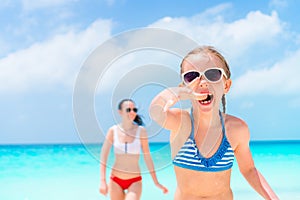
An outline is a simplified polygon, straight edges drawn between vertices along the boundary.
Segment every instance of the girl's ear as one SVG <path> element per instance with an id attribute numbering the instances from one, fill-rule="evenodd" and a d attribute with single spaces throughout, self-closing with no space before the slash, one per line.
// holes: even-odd
<path id="1" fill-rule="evenodd" d="M 226 94 L 230 89 L 232 82 L 232 80 L 230 79 L 226 79 L 224 86 L 224 91 L 225 89 L 224 93 Z"/>

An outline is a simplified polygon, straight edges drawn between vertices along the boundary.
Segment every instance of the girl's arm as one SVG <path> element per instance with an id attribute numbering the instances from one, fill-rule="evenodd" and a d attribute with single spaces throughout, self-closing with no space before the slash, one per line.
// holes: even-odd
<path id="1" fill-rule="evenodd" d="M 108 192 L 108 188 L 106 178 L 106 168 L 107 160 L 110 150 L 111 147 L 113 142 L 113 129 L 111 128 L 107 131 L 106 138 L 104 142 L 101 150 L 100 161 L 100 186 L 99 190 L 101 194 L 106 195 Z"/>
<path id="2" fill-rule="evenodd" d="M 156 175 L 153 162 L 151 156 L 149 148 L 148 139 L 147 133 L 145 129 L 141 127 L 140 138 L 142 148 L 144 156 L 145 162 L 153 180 L 154 184 L 164 192 L 162 193 L 167 193 L 168 191 L 168 189 L 164 186 L 159 183 Z"/>
<path id="3" fill-rule="evenodd" d="M 243 123 L 239 126 L 238 131 L 235 135 L 239 135 L 238 141 L 239 141 L 237 146 L 235 149 L 235 157 L 236 157 L 239 168 L 240 171 L 245 178 L 252 187 L 265 199 L 271 200 L 279 199 L 266 180 L 260 172 L 256 169 L 252 156 L 251 152 L 249 147 L 250 135 L 248 128 L 248 126 L 244 123 Z"/>
<path id="4" fill-rule="evenodd" d="M 207 95 L 203 94 L 195 94 L 190 88 L 183 86 L 185 87 L 176 87 L 168 88 L 159 93 L 152 101 L 150 107 L 150 112 L 151 118 L 164 128 L 170 130 L 178 130 L 180 123 L 179 123 L 181 119 L 182 115 L 182 110 L 180 109 L 174 108 L 170 108 L 179 101 L 181 100 L 192 99 L 198 99 L 198 100 L 206 98 Z"/>

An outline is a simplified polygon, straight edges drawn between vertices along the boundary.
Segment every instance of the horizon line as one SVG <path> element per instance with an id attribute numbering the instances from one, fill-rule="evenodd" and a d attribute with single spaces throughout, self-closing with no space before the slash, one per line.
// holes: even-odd
<path id="1" fill-rule="evenodd" d="M 72 145 L 76 146 L 83 145 L 81 146 L 90 145 L 99 145 L 103 144 L 101 142 L 95 143 L 89 143 L 71 142 L 61 142 L 63 143 L 58 142 L 56 143 L 0 143 L 0 147 L 3 146 L 42 146 L 42 145 L 46 146 L 50 146 L 57 145 L 57 146 L 61 145 L 72 146 Z M 250 144 L 253 143 L 296 143 L 300 142 L 300 139 L 290 140 L 292 139 L 273 139 L 271 140 L 250 140 Z M 150 144 L 169 143 L 169 141 L 152 141 L 148 143 Z"/>

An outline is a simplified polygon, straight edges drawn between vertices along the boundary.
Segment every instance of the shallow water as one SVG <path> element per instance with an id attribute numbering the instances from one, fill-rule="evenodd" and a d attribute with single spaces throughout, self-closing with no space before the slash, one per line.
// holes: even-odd
<path id="1" fill-rule="evenodd" d="M 0 199 L 3 200 L 64 200 L 68 199 L 77 200 L 87 200 L 110 199 L 107 197 L 102 196 L 98 193 L 99 179 L 99 154 L 101 147 L 100 145 L 91 145 L 87 146 L 79 145 L 6 145 L 0 147 Z M 265 142 L 251 142 L 251 148 L 256 166 L 264 176 L 281 199 L 300 199 L 300 185 L 298 181 L 300 177 L 299 171 L 300 167 L 300 141 L 289 141 L 273 142 L 267 141 Z M 176 181 L 171 161 L 169 145 L 166 143 L 151 143 L 150 147 L 158 178 L 160 182 L 169 188 L 169 194 L 165 195 L 158 189 L 154 185 L 150 175 L 147 172 L 143 159 L 140 161 L 143 174 L 143 188 L 142 199 L 146 200 L 155 199 L 163 200 L 173 199 L 173 195 L 176 187 Z M 248 184 L 238 171 L 237 163 L 235 162 L 233 167 L 231 185 L 234 193 L 235 199 L 251 200 L 256 199 L 262 199 Z M 113 163 L 113 154 L 110 153 L 109 164 Z M 107 176 L 109 176 L 110 170 L 108 167 Z"/>

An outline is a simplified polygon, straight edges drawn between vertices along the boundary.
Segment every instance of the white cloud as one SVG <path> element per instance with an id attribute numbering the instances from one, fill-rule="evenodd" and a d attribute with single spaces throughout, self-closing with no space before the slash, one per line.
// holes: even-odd
<path id="1" fill-rule="evenodd" d="M 271 67 L 258 70 L 254 71 L 250 70 L 245 74 L 233 81 L 233 87 L 230 93 L 234 96 L 247 96 L 263 94 L 266 95 L 275 95 L 280 96 L 288 94 L 297 94 L 300 89 L 300 83 L 298 74 L 300 74 L 300 66 L 299 62 L 300 52 L 300 48 L 297 52 L 291 53 L 285 57 L 280 61 Z"/>
<path id="2" fill-rule="evenodd" d="M 231 5 L 229 4 L 224 4 L 208 10 L 203 13 L 190 18 L 184 17 L 176 18 L 166 17 L 150 25 L 152 27 L 160 27 L 178 31 L 194 39 L 201 44 L 210 44 L 223 50 L 228 54 L 228 57 L 236 58 L 255 45 L 263 43 L 269 43 L 283 31 L 283 25 L 280 21 L 276 12 L 275 11 L 268 15 L 257 11 L 249 12 L 246 17 L 229 23 L 224 21 L 223 14 Z"/>
<path id="3" fill-rule="evenodd" d="M 79 0 L 22 0 L 22 3 L 24 10 L 33 10 L 43 8 L 53 7 L 60 6 L 71 3 L 78 1 Z"/>
<path id="4" fill-rule="evenodd" d="M 98 93 L 111 92 L 117 85 L 125 91 L 129 88 L 133 89 L 149 82 L 153 84 L 158 84 L 167 85 L 165 80 L 168 80 L 167 83 L 174 86 L 180 83 L 179 74 L 179 64 L 180 58 L 176 56 L 166 52 L 158 50 L 150 50 L 140 49 L 142 50 L 135 51 L 128 54 L 123 57 L 117 58 L 103 73 L 103 75 L 99 81 L 98 89 Z M 119 85 L 125 82 L 127 83 L 123 85 Z M 153 71 L 149 71 L 150 67 Z M 147 71 L 147 75 L 143 73 Z M 168 78 L 169 75 L 173 78 Z M 101 61 L 97 64 L 101 63 Z"/>
<path id="5" fill-rule="evenodd" d="M 82 63 L 82 58 L 102 40 L 108 38 L 110 25 L 108 22 L 98 21 L 91 26 L 86 30 L 79 33 L 71 31 L 65 34 L 59 35 L 48 41 L 33 45 L 29 48 L 10 55 L 0 60 L 1 72 L 1 82 L 6 83 L 0 86 L 0 90 L 12 89 L 12 90 L 29 88 L 34 85 L 48 85 L 59 84 L 69 82 L 74 80 L 75 73 L 78 72 L 78 63 Z M 225 13 L 231 6 L 231 4 L 222 4 L 190 18 L 185 17 L 177 18 L 166 17 L 148 26 L 159 27 L 174 30 L 186 35 L 194 39 L 201 44 L 212 44 L 228 54 L 226 57 L 230 57 L 234 59 L 238 59 L 239 55 L 258 44 L 262 44 L 270 42 L 284 31 L 276 11 L 270 15 L 264 14 L 259 11 L 250 12 L 243 18 L 229 23 L 224 21 L 222 13 Z M 237 79 L 237 81 L 242 87 L 244 83 L 248 84 L 252 79 L 246 79 L 254 75 L 258 79 L 266 80 L 263 78 L 270 73 L 278 77 L 281 72 L 281 67 L 274 67 L 258 71 L 249 71 L 247 75 L 243 76 L 243 80 Z M 276 86 L 277 82 L 271 79 L 258 89 L 252 91 L 254 94 L 268 90 L 272 87 Z M 55 0 L 56 3 L 70 2 L 72 0 L 61 1 Z M 232 88 L 236 91 L 243 94 L 240 88 Z M 292 83 L 289 86 L 290 90 L 295 87 Z M 47 1 L 42 1 L 46 6 Z M 137 58 L 130 58 L 131 61 Z M 138 41 L 132 40 L 133 43 Z M 147 37 L 144 36 L 141 40 Z"/>
<path id="6" fill-rule="evenodd" d="M 55 85 L 68 85 L 72 84 L 82 63 L 89 53 L 98 45 L 110 36 L 111 25 L 111 21 L 98 20 L 81 32 L 77 32 L 73 30 L 67 32 L 67 33 L 55 36 L 50 40 L 35 44 L 26 49 L 24 49 L 8 55 L 0 60 L 0 91 L 10 91 L 14 92 L 19 91 L 23 91 L 37 87 L 47 87 Z"/>
<path id="7" fill-rule="evenodd" d="M 87 84 L 93 92 L 96 82 L 91 80 L 98 80 L 98 92 L 109 92 L 113 90 L 115 86 L 124 80 L 131 79 L 125 85 L 129 87 L 129 82 L 140 85 L 144 84 L 142 75 L 136 75 L 136 77 L 132 77 L 133 71 L 137 74 L 142 71 L 134 71 L 144 67 L 147 69 L 154 66 L 160 66 L 162 71 L 163 68 L 170 68 L 170 71 L 178 73 L 174 77 L 179 78 L 172 80 L 161 78 L 167 75 L 156 71 L 147 74 L 147 78 L 153 82 L 157 83 L 161 83 L 167 80 L 174 85 L 178 85 L 180 81 L 179 79 L 180 63 L 181 60 L 191 48 L 197 46 L 197 43 L 190 39 L 176 32 L 163 29 L 139 29 L 136 30 L 125 32 L 109 40 L 105 45 L 101 45 L 87 60 L 85 71 L 82 72 L 82 77 L 86 79 L 84 83 L 79 84 Z"/>
<path id="8" fill-rule="evenodd" d="M 247 15 L 245 19 L 241 19 L 230 24 L 225 25 L 224 29 L 224 33 L 225 37 L 229 38 L 231 42 L 234 42 L 234 45 L 239 47 L 244 46 L 249 47 L 254 44 L 261 42 L 269 41 L 281 32 L 282 28 L 276 12 L 272 12 L 271 16 L 263 14 L 259 11 L 254 11 L 256 12 L 251 12 Z"/>
<path id="9" fill-rule="evenodd" d="M 219 6 L 208 10 L 198 15 L 188 18 L 185 17 L 177 18 L 166 17 L 150 25 L 152 27 L 161 27 L 171 29 L 187 35 L 195 40 L 200 44 L 209 44 L 215 46 L 220 49 L 227 59 L 234 61 L 240 59 L 241 55 L 249 51 L 255 51 L 255 47 L 265 45 L 271 47 L 278 41 L 278 38 L 282 37 L 286 34 L 285 29 L 285 24 L 280 20 L 276 11 L 273 11 L 270 15 L 262 13 L 261 11 L 254 11 L 250 12 L 243 18 L 230 22 L 224 20 L 224 13 L 232 6 L 229 4 L 223 4 Z M 294 75 L 293 77 L 293 72 L 300 73 L 300 68 L 297 59 L 300 55 L 298 51 L 279 62 L 275 65 L 264 68 L 257 71 L 250 70 L 244 75 L 233 81 L 234 86 L 230 92 L 233 96 L 240 95 L 275 94 L 290 93 L 300 89 L 300 83 Z"/>

